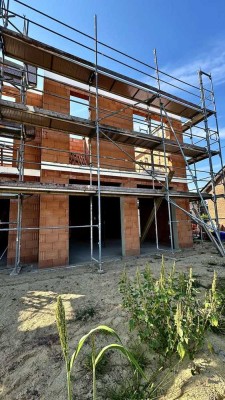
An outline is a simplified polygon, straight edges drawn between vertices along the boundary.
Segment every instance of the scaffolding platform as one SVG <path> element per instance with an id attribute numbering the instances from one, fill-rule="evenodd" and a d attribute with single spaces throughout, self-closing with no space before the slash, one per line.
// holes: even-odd
<path id="1" fill-rule="evenodd" d="M 69 115 L 36 107 L 13 102 L 5 100 L 0 100 L 1 115 L 4 120 L 16 122 L 22 124 L 49 129 L 91 138 L 96 136 L 96 129 L 95 122 L 87 119 L 83 119 Z M 123 144 L 151 150 L 163 151 L 164 145 L 165 143 L 166 152 L 174 154 L 180 154 L 180 149 L 175 141 L 155 136 L 151 134 L 144 134 L 139 132 L 124 130 L 115 127 L 104 125 L 99 125 L 100 131 L 99 136 L 101 140 L 106 140 L 105 135 L 111 140 Z M 194 162 L 194 159 L 199 158 L 202 160 L 209 157 L 205 147 L 196 146 L 191 144 L 181 143 L 180 145 L 186 157 L 190 157 L 190 163 Z M 217 151 L 211 151 L 212 155 L 216 155 Z M 102 130 L 104 134 L 101 133 Z"/>
<path id="2" fill-rule="evenodd" d="M 98 187 L 95 185 L 88 185 L 68 184 L 64 185 L 56 184 L 49 184 L 25 182 L 0 182 L 0 192 L 14 194 L 56 194 L 75 195 L 79 195 L 98 196 Z M 102 185 L 100 188 L 101 196 L 112 196 L 116 197 L 129 196 L 141 198 L 154 198 L 165 197 L 166 193 L 161 189 L 156 189 L 132 188 L 112 186 L 106 186 Z M 175 198 L 183 198 L 191 200 L 195 200 L 199 198 L 199 193 L 170 190 L 170 197 Z M 203 194 L 204 199 L 210 199 L 211 195 L 207 193 Z"/>

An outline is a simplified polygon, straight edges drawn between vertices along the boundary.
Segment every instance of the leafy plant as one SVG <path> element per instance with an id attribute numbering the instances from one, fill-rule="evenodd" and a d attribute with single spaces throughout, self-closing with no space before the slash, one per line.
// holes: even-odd
<path id="1" fill-rule="evenodd" d="M 137 340 L 130 344 L 129 343 L 129 348 L 134 357 L 135 358 L 142 369 L 145 369 L 148 363 L 148 359 L 146 356 L 146 349 L 141 345 L 140 341 Z"/>
<path id="2" fill-rule="evenodd" d="M 182 360 L 187 353 L 192 359 L 204 340 L 205 332 L 212 326 L 218 326 L 220 314 L 221 298 L 216 288 L 216 274 L 214 273 L 212 285 L 210 289 L 205 291 L 205 295 L 202 297 L 194 286 L 194 280 L 191 268 L 188 276 L 183 273 L 176 273 L 175 264 L 171 269 L 167 275 L 165 270 L 164 259 L 162 259 L 160 276 L 158 280 L 153 277 L 150 269 L 148 265 L 143 273 L 138 270 L 134 279 L 129 279 L 125 271 L 120 281 L 120 291 L 123 297 L 122 301 L 123 307 L 129 311 L 130 315 L 129 325 L 131 330 L 137 329 L 140 339 L 144 342 L 148 343 L 149 348 L 163 356 L 170 357 L 173 353 L 177 353 Z"/>
<path id="3" fill-rule="evenodd" d="M 145 399 L 145 393 L 142 392 L 141 388 L 134 388 L 132 384 L 129 383 L 131 382 L 124 382 L 119 385 L 119 386 L 111 388 L 107 391 L 107 398 L 111 400 L 138 400 Z"/>
<path id="4" fill-rule="evenodd" d="M 72 400 L 71 372 L 74 364 L 77 360 L 77 358 L 85 343 L 89 338 L 91 341 L 92 368 L 93 380 L 93 400 L 96 400 L 96 369 L 101 360 L 105 354 L 109 350 L 117 350 L 121 352 L 128 360 L 134 367 L 142 377 L 146 378 L 141 368 L 138 363 L 133 356 L 132 353 L 123 346 L 120 338 L 116 332 L 111 328 L 104 325 L 101 325 L 91 330 L 79 340 L 78 344 L 74 352 L 70 358 L 69 355 L 68 337 L 66 324 L 65 311 L 61 297 L 59 296 L 57 300 L 56 314 L 56 318 L 60 341 L 65 361 L 67 374 L 67 384 L 68 400 Z M 104 332 L 108 334 L 112 335 L 117 339 L 119 343 L 110 344 L 104 347 L 98 352 L 96 350 L 95 335 L 100 332 Z"/>
<path id="5" fill-rule="evenodd" d="M 150 377 L 147 382 L 143 383 L 140 379 L 138 380 L 133 379 L 127 380 L 129 379 L 124 380 L 118 385 L 107 389 L 106 398 L 112 400 L 152 400 L 158 398 L 157 396 L 162 387 L 167 376 L 163 378 L 156 384 L 156 379 L 161 371 L 162 367 L 157 369 Z M 133 372 L 136 374 L 136 371 Z"/>
<path id="6" fill-rule="evenodd" d="M 96 311 L 94 307 L 88 307 L 77 311 L 76 314 L 76 318 L 75 316 L 76 321 L 86 321 L 90 318 L 92 318 L 96 315 Z"/>

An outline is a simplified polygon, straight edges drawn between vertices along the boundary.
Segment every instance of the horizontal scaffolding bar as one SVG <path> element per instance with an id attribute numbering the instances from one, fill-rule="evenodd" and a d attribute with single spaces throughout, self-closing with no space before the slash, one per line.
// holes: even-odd
<path id="1" fill-rule="evenodd" d="M 0 183 L 0 193 L 10 193 L 33 194 L 55 194 L 78 195 L 92 195 L 96 196 L 98 191 L 97 186 L 93 185 L 83 185 L 69 184 L 65 185 L 49 184 L 44 184 L 23 182 L 13 183 L 15 182 L 4 183 L 6 182 Z M 123 196 L 146 197 L 165 197 L 165 193 L 160 189 L 153 189 L 117 187 L 111 186 L 105 186 L 101 185 L 101 196 L 112 196 L 119 197 Z M 199 199 L 199 195 L 197 193 L 187 192 L 183 192 L 171 190 L 170 192 L 170 196 L 176 198 Z M 206 193 L 201 195 L 203 195 L 205 199 L 211 199 L 211 195 Z"/>

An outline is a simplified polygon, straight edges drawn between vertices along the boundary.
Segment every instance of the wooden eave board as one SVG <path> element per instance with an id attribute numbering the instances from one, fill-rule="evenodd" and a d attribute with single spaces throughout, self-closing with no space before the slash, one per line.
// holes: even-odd
<path id="1" fill-rule="evenodd" d="M 96 69 L 94 64 L 85 60 L 23 35 L 5 28 L 1 28 L 1 33 L 4 45 L 5 54 L 8 56 L 24 62 L 75 80 L 85 84 L 89 84 L 90 79 Z M 199 121 L 203 120 L 201 107 L 195 104 L 182 99 L 139 81 L 102 67 L 98 66 L 98 82 L 99 88 L 120 96 L 137 101 L 145 102 L 154 99 L 152 105 L 159 107 L 159 100 L 155 99 L 155 95 L 159 96 L 164 104 L 167 111 L 185 118 L 191 119 L 195 116 L 197 111 Z M 92 79 L 92 85 L 95 85 L 95 79 Z M 213 113 L 209 109 L 208 114 Z"/>

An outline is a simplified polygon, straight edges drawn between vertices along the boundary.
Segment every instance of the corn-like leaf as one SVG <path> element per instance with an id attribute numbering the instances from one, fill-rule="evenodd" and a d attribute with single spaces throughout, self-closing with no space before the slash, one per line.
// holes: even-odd
<path id="1" fill-rule="evenodd" d="M 121 342 L 121 340 L 118 334 L 111 328 L 107 326 L 103 325 L 99 325 L 99 326 L 89 331 L 89 333 L 85 335 L 81 338 L 75 351 L 72 355 L 70 361 L 70 370 L 72 369 L 74 362 L 76 359 L 85 342 L 92 334 L 97 332 L 100 331 L 100 332 L 102 331 L 113 335 L 114 336 Z"/>
<path id="2" fill-rule="evenodd" d="M 100 351 L 95 360 L 95 367 L 101 359 L 106 351 L 115 349 L 120 351 L 125 355 L 128 360 L 136 369 L 145 380 L 147 380 L 147 379 L 142 369 L 133 355 L 130 351 L 126 349 L 123 345 L 119 344 L 111 344 L 106 346 Z"/>

